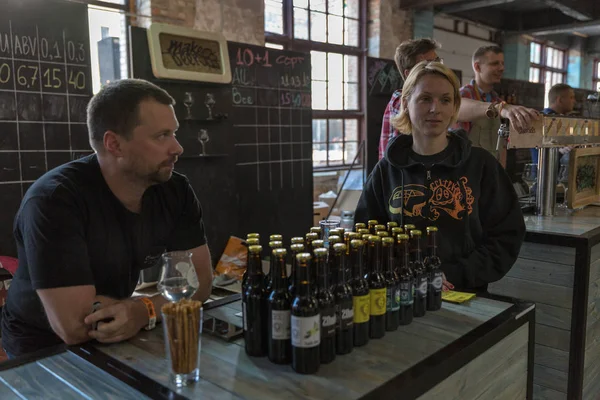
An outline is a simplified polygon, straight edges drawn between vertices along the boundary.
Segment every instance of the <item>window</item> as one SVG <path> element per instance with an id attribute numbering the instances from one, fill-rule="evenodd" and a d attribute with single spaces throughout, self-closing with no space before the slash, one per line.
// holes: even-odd
<path id="1" fill-rule="evenodd" d="M 361 27 L 362 16 L 360 10 L 360 0 L 265 0 L 265 35 L 269 47 L 279 45 L 286 49 L 310 53 L 312 62 L 313 156 L 313 167 L 317 169 L 343 169 L 353 162 L 363 135 L 361 129 L 364 116 L 364 111 L 360 100 L 363 89 L 359 79 L 365 55 Z"/>
<path id="2" fill-rule="evenodd" d="M 600 92 L 600 60 L 596 59 L 594 62 L 594 66 L 593 85 L 593 89 L 598 92 Z"/>
<path id="3" fill-rule="evenodd" d="M 529 82 L 545 83 L 545 93 L 547 94 L 551 87 L 556 84 L 565 82 L 567 71 L 566 63 L 567 65 L 566 51 L 541 43 L 535 42 L 531 42 L 530 47 L 530 61 Z M 548 105 L 547 95 L 545 97 L 545 107 L 549 106 Z"/>
<path id="4" fill-rule="evenodd" d="M 91 58 L 93 93 L 97 93 L 103 85 L 111 81 L 128 77 L 127 24 L 125 13 L 127 0 L 105 0 L 88 6 L 88 14 Z M 101 2 L 102 6 L 96 5 Z"/>

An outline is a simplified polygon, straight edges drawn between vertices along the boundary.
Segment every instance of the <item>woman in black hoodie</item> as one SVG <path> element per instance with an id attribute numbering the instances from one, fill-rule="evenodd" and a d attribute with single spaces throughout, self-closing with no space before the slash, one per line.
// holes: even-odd
<path id="1" fill-rule="evenodd" d="M 403 87 L 401 113 L 391 121 L 402 134 L 394 138 L 388 145 L 385 156 L 374 168 L 367 181 L 356 209 L 356 222 L 377 219 L 380 223 L 395 221 L 402 225 L 413 224 L 423 230 L 432 224 L 439 228 L 439 241 L 438 254 L 442 261 L 445 288 L 472 291 L 485 291 L 488 283 L 501 279 L 516 261 L 525 233 L 525 225 L 516 193 L 508 176 L 494 157 L 484 149 L 473 147 L 463 130 L 448 132 L 448 128 L 456 121 L 460 104 L 459 83 L 455 75 L 449 68 L 438 62 L 422 62 L 413 68 Z"/>

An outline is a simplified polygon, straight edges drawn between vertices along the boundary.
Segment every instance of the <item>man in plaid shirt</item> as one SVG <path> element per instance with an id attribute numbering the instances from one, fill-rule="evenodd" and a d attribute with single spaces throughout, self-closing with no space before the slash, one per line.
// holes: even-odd
<path id="1" fill-rule="evenodd" d="M 521 130 L 527 127 L 533 119 L 539 119 L 538 111 L 515 105 L 504 105 L 500 108 L 501 102 L 495 103 L 491 101 L 479 101 L 472 98 L 463 98 L 460 107 L 458 120 L 463 122 L 472 121 L 483 118 L 490 118 L 490 111 L 510 121 L 511 125 Z M 442 61 L 435 52 L 440 47 L 438 43 L 431 39 L 424 38 L 422 39 L 408 40 L 398 46 L 394 58 L 398 69 L 405 80 L 411 69 L 421 61 Z M 387 106 L 383 117 L 379 148 L 379 159 L 383 158 L 389 141 L 400 133 L 391 125 L 391 119 L 400 113 L 402 90 L 396 90 Z"/>

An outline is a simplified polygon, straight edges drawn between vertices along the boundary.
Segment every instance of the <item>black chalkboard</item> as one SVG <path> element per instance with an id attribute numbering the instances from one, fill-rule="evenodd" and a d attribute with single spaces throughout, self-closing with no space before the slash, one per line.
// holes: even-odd
<path id="1" fill-rule="evenodd" d="M 366 172 L 370 173 L 378 161 L 378 150 L 381 133 L 383 115 L 387 105 L 394 91 L 401 89 L 403 84 L 401 76 L 397 69 L 393 60 L 382 59 L 367 57 L 367 132 L 366 153 L 367 157 L 366 164 Z"/>
<path id="2" fill-rule="evenodd" d="M 232 74 L 233 140 L 235 144 L 236 187 L 240 197 L 238 215 L 240 223 L 239 228 L 242 233 L 258 231 L 264 238 L 273 233 L 280 233 L 286 238 L 307 232 L 312 222 L 312 147 L 311 70 L 310 55 L 302 53 L 277 50 L 237 43 L 228 43 Z"/>
<path id="3" fill-rule="evenodd" d="M 16 255 L 12 233 L 12 221 L 24 192 L 39 177 L 47 171 L 74 158 L 91 152 L 88 142 L 85 108 L 92 94 L 87 5 L 67 1 L 49 0 L 3 0 L 0 15 L 0 204 L 4 205 L 0 218 L 0 255 Z"/>
<path id="4" fill-rule="evenodd" d="M 310 61 L 307 55 L 235 43 L 228 43 L 233 80 L 231 84 L 224 84 L 158 79 L 153 76 L 149 55 L 146 31 L 141 28 L 131 27 L 132 76 L 154 82 L 169 92 L 177 102 L 175 109 L 180 125 L 177 136 L 185 150 L 175 169 L 188 177 L 202 205 L 207 236 L 214 262 L 221 256 L 230 235 L 243 236 L 251 231 L 258 231 L 265 237 L 273 233 L 282 233 L 286 239 L 307 231 L 312 222 L 312 118 L 310 106 Z M 214 97 L 213 115 L 222 117 L 207 121 L 208 111 L 205 103 L 208 93 Z M 198 135 L 202 129 L 206 130 L 210 138 L 205 147 L 207 155 L 203 157 Z M 187 92 L 195 99 L 190 109 L 191 119 L 184 103 Z"/>

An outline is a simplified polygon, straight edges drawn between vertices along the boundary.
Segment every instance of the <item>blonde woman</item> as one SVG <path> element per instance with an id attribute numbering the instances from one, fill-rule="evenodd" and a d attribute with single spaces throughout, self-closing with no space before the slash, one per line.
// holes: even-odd
<path id="1" fill-rule="evenodd" d="M 431 225 L 438 226 L 440 241 L 438 251 L 445 276 L 444 290 L 486 291 L 488 283 L 498 280 L 504 276 L 515 262 L 524 237 L 525 227 L 518 199 L 510 180 L 497 160 L 484 149 L 472 147 L 464 131 L 447 131 L 456 121 L 460 104 L 459 83 L 454 73 L 441 63 L 423 61 L 411 70 L 403 89 L 401 111 L 391 122 L 402 133 L 391 141 L 384 157 L 375 167 L 368 179 L 356 210 L 356 222 L 377 219 L 380 223 L 395 221 L 402 225 L 413 224 L 422 230 Z"/>

